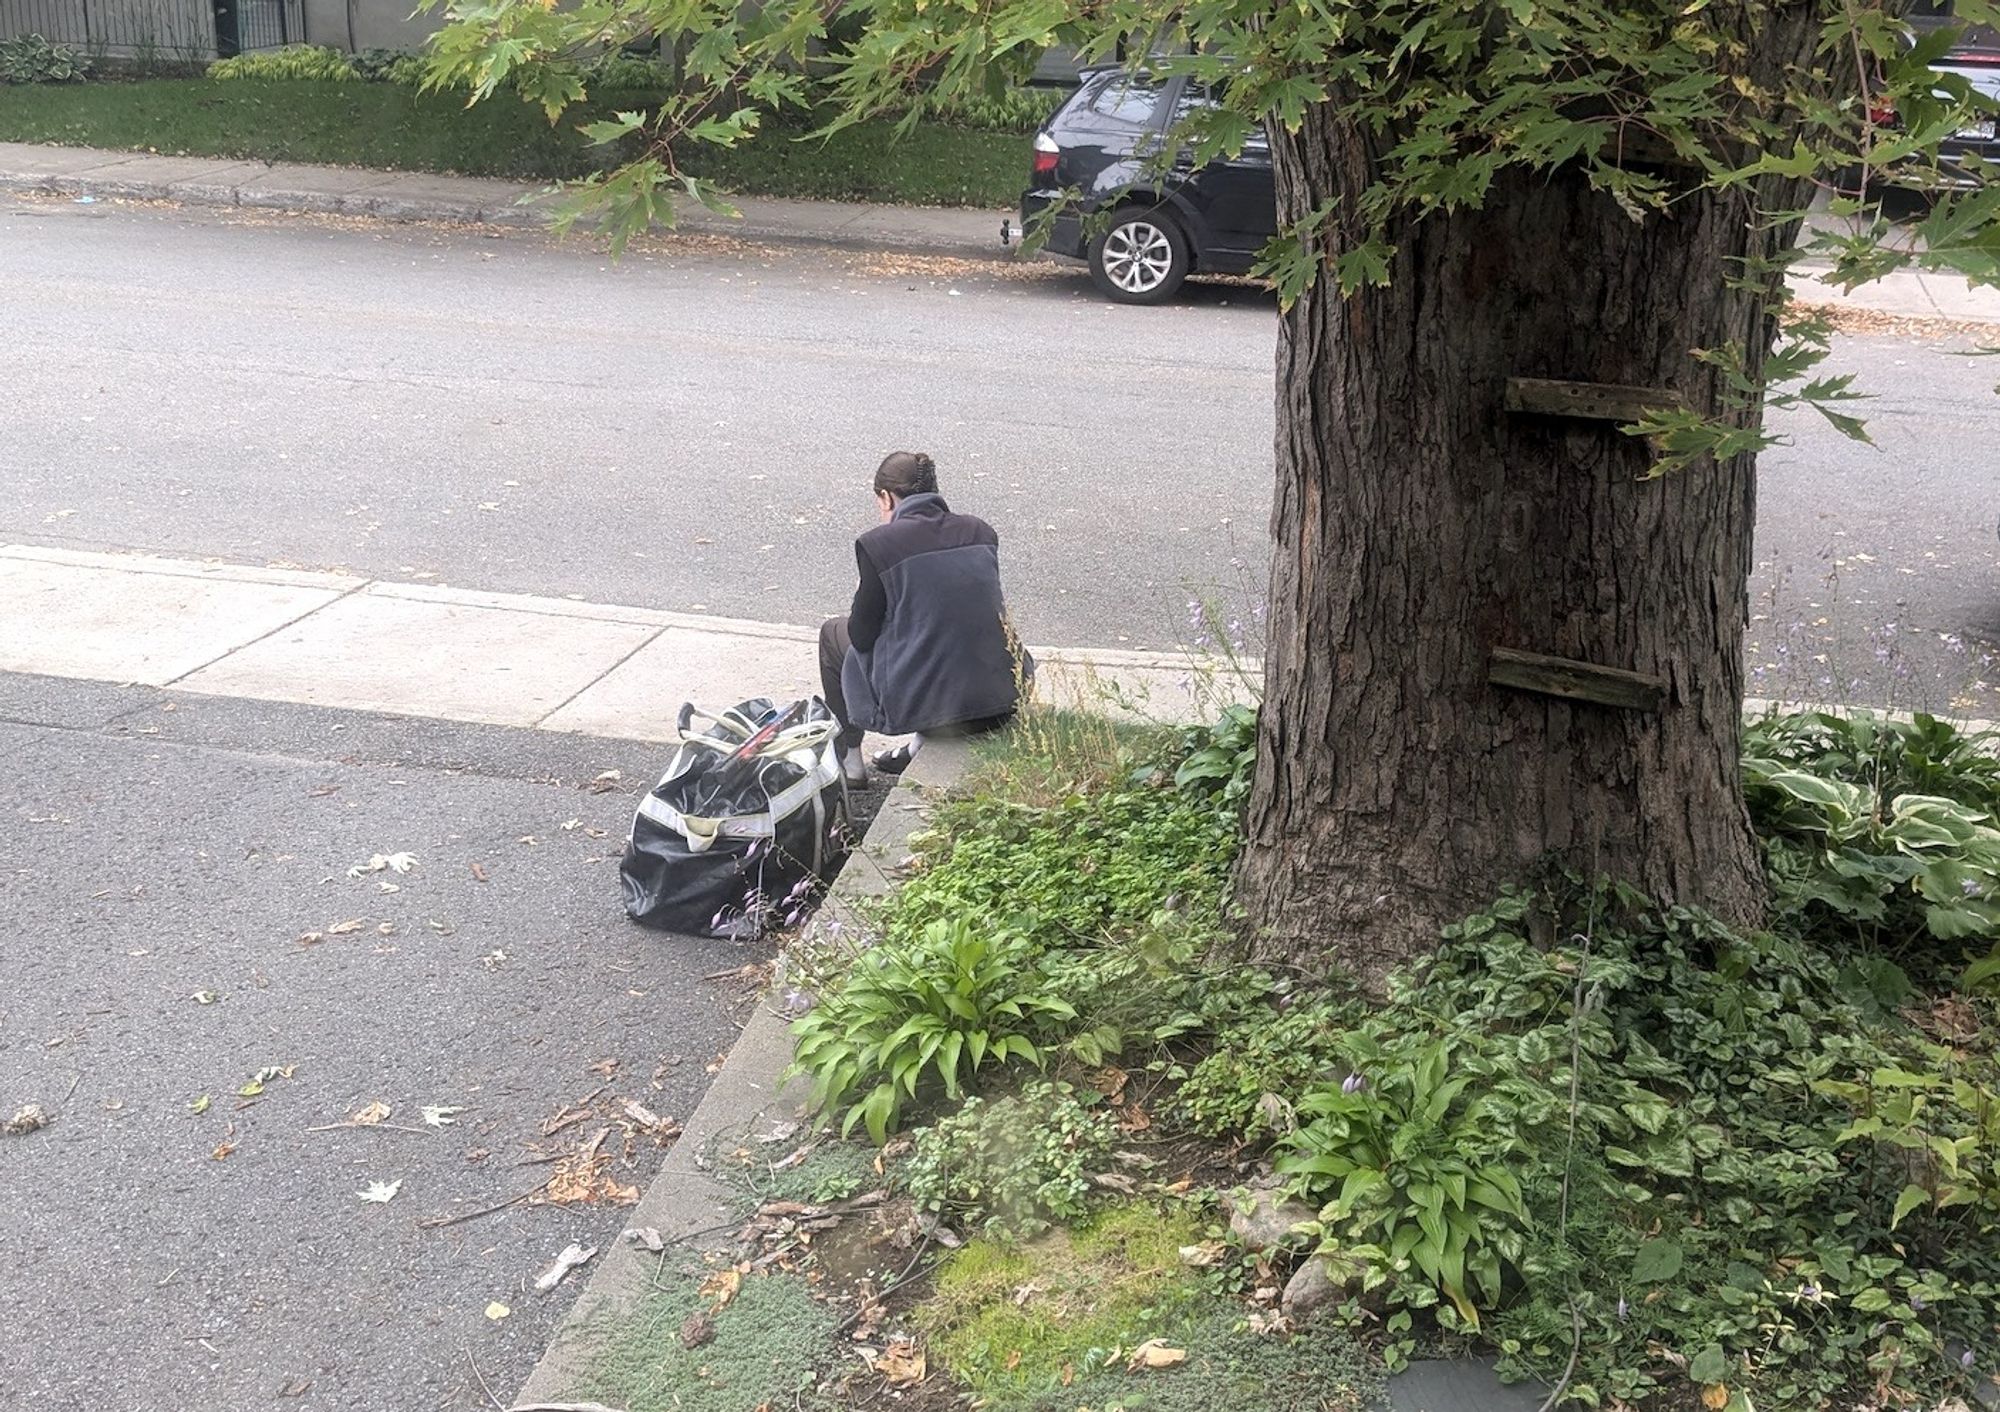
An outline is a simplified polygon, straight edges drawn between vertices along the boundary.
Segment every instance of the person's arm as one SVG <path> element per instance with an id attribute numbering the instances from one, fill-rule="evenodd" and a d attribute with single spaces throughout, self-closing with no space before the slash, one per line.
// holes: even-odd
<path id="1" fill-rule="evenodd" d="M 863 545 L 857 541 L 856 548 L 859 583 L 852 603 L 848 625 L 850 641 L 854 649 L 863 652 L 871 651 L 879 637 L 886 614 L 886 594 L 878 571 Z"/>

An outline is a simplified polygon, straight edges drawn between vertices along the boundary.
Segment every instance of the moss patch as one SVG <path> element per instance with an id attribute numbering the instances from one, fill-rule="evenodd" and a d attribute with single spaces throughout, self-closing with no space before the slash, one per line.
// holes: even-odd
<path id="1" fill-rule="evenodd" d="M 1087 1225 L 1016 1246 L 981 1238 L 968 1244 L 940 1268 L 933 1293 L 911 1316 L 928 1333 L 934 1368 L 941 1366 L 997 1412 L 1349 1412 L 1372 1405 L 1381 1388 L 1377 1362 L 1343 1330 L 1322 1324 L 1290 1337 L 1250 1334 L 1239 1302 L 1214 1291 L 1179 1259 L 1179 1247 L 1199 1241 L 1203 1232 L 1188 1209 L 1137 1202 L 1111 1208 Z M 1186 1362 L 1166 1369 L 1127 1372 L 1128 1351 L 1154 1337 L 1187 1351 Z"/>
<path id="2" fill-rule="evenodd" d="M 1197 1277 L 1179 1260 L 1178 1247 L 1200 1240 L 1200 1230 L 1189 1214 L 1138 1203 L 1113 1207 L 1084 1226 L 1015 1246 L 983 1238 L 972 1241 L 940 1267 L 932 1297 L 912 1313 L 927 1333 L 936 1358 L 971 1389 L 1002 1407 L 1029 1406 L 1107 1360 L 1114 1349 L 1133 1347 L 1151 1337 L 1171 1338 L 1209 1298 Z"/>
<path id="3" fill-rule="evenodd" d="M 634 1315 L 606 1324 L 605 1337 L 578 1394 L 632 1412 L 745 1412 L 767 1400 L 790 1407 L 794 1394 L 809 1388 L 838 1320 L 813 1297 L 803 1281 L 787 1275 L 746 1277 L 736 1298 L 723 1310 L 712 1315 L 714 1338 L 696 1349 L 685 1348 L 680 1335 L 685 1319 L 710 1309 L 694 1278 L 676 1277 L 668 1288 L 649 1296 Z"/>

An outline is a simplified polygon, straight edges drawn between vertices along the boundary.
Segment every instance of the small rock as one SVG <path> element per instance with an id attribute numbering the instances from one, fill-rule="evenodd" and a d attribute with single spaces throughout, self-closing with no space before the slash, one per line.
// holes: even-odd
<path id="1" fill-rule="evenodd" d="M 691 1350 L 707 1344 L 715 1338 L 715 1326 L 713 1320 L 698 1312 L 688 1316 L 680 1327 L 680 1340 L 685 1348 Z"/>
<path id="2" fill-rule="evenodd" d="M 1284 1196 L 1279 1189 L 1268 1187 L 1252 1187 L 1236 1193 L 1231 1203 L 1230 1230 L 1236 1238 L 1252 1251 L 1266 1251 L 1287 1243 L 1294 1237 L 1294 1226 L 1317 1219 L 1318 1212 L 1304 1202 Z"/>
<path id="3" fill-rule="evenodd" d="M 1288 1320 L 1301 1320 L 1318 1309 L 1339 1299 L 1346 1291 L 1331 1278 L 1326 1261 L 1315 1256 L 1302 1264 L 1287 1283 L 1281 1298 L 1281 1310 Z"/>

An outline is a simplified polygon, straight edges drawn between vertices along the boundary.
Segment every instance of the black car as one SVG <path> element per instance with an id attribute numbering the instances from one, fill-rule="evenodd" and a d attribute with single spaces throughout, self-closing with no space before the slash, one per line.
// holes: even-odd
<path id="1" fill-rule="evenodd" d="M 2000 32 L 1985 26 L 1965 24 L 1953 18 L 1954 0 L 1916 0 L 1905 13 L 1905 23 L 1919 35 L 1950 24 L 1960 28 L 1952 47 L 1934 66 L 1936 71 L 1962 78 L 1973 91 L 2000 100 Z M 1992 116 L 1978 116 L 1940 145 L 1940 163 L 1948 168 L 1958 159 L 1975 158 L 1990 162 L 2000 160 L 2000 145 Z M 1971 186 L 1973 180 L 1948 177 L 1947 184 Z M 1877 117 L 1893 120 L 1893 112 L 1878 110 Z M 1896 181 L 1893 172 L 1887 180 Z"/>
<path id="2" fill-rule="evenodd" d="M 1024 228 L 1070 190 L 1081 195 L 1053 216 L 1047 250 L 1088 261 L 1095 282 L 1111 299 L 1149 305 L 1170 299 L 1190 272 L 1245 274 L 1276 232 L 1276 198 L 1269 145 L 1259 132 L 1235 158 L 1215 161 L 1197 170 L 1184 150 L 1163 173 L 1158 162 L 1170 130 L 1193 109 L 1210 101 L 1206 89 L 1187 77 L 1149 79 L 1122 67 L 1084 72 L 1076 89 L 1034 139 L 1030 187 L 1021 198 Z"/>

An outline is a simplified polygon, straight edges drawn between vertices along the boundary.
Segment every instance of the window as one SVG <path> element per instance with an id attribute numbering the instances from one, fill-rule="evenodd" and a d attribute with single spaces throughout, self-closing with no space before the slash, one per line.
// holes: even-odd
<path id="1" fill-rule="evenodd" d="M 1158 82 L 1124 73 L 1110 75 L 1091 100 L 1091 110 L 1101 115 L 1125 123 L 1144 125 L 1151 121 L 1162 88 Z"/>

